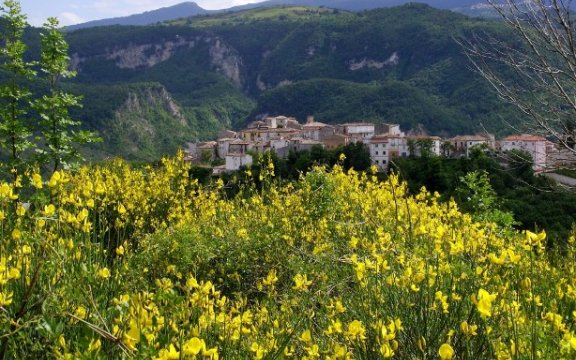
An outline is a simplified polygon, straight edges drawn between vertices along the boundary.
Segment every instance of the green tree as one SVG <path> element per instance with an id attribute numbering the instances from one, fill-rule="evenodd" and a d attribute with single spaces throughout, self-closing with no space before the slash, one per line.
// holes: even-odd
<path id="1" fill-rule="evenodd" d="M 460 186 L 455 190 L 461 199 L 460 203 L 463 210 L 469 212 L 477 219 L 481 221 L 492 221 L 506 227 L 510 227 L 515 224 L 514 218 L 512 213 L 502 211 L 497 207 L 498 198 L 496 193 L 490 183 L 489 177 L 487 171 L 473 171 L 460 178 Z"/>
<path id="2" fill-rule="evenodd" d="M 76 146 L 100 140 L 94 133 L 82 130 L 75 132 L 72 128 L 79 126 L 81 122 L 71 119 L 69 112 L 69 108 L 81 106 L 79 97 L 63 91 L 59 85 L 61 79 L 75 77 L 75 72 L 68 70 L 69 63 L 68 50 L 68 45 L 59 27 L 59 21 L 51 16 L 44 25 L 41 42 L 40 72 L 48 82 L 49 91 L 33 103 L 40 117 L 39 126 L 39 131 L 44 142 L 41 146 L 37 148 L 38 158 L 40 164 L 48 166 L 53 173 L 61 167 L 68 168 L 83 159 Z"/>
<path id="3" fill-rule="evenodd" d="M 33 146 L 30 140 L 31 132 L 25 120 L 29 110 L 32 92 L 22 84 L 32 78 L 35 74 L 31 63 L 26 61 L 24 57 L 27 47 L 22 39 L 25 27 L 27 26 L 26 17 L 22 12 L 20 4 L 16 1 L 10 0 L 5 0 L 1 7 L 4 17 L 3 45 L 0 49 L 1 62 L 0 67 L 9 77 L 8 81 L 0 85 L 0 148 L 8 152 L 9 160 L 6 164 L 8 170 L 13 172 L 15 178 L 24 164 L 24 152 Z"/>

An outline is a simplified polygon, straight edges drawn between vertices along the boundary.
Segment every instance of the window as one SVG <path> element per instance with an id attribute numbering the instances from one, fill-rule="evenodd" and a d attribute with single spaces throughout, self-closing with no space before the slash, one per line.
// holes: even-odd
<path id="1" fill-rule="evenodd" d="M 386 155 L 386 151 L 384 151 L 383 150 L 382 155 Z"/>
<path id="2" fill-rule="evenodd" d="M 385 163 L 388 161 L 384 160 L 382 162 L 383 164 L 387 164 Z"/>
<path id="3" fill-rule="evenodd" d="M 377 152 L 376 150 L 375 155 L 379 155 L 378 150 Z"/>
<path id="4" fill-rule="evenodd" d="M 376 160 L 376 164 L 379 164 L 380 163 L 379 160 Z"/>

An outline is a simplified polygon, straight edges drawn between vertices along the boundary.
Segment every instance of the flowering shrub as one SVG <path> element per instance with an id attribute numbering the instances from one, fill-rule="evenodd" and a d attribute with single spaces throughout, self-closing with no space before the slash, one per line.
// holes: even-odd
<path id="1" fill-rule="evenodd" d="M 272 165 L 262 175 L 262 192 L 248 186 L 233 199 L 227 199 L 222 181 L 204 187 L 188 177 L 188 168 L 181 157 L 165 160 L 160 168 L 134 169 L 119 161 L 100 167 L 86 167 L 75 173 L 58 171 L 46 182 L 34 172 L 11 183 L 0 183 L 0 358 L 76 358 L 233 359 L 252 358 L 343 359 L 416 358 L 461 359 L 573 358 L 576 354 L 576 274 L 572 237 L 563 256 L 544 252 L 545 233 L 513 233 L 488 222 L 479 223 L 459 211 L 454 203 L 438 203 L 438 195 L 424 191 L 414 197 L 406 195 L 406 186 L 393 176 L 381 183 L 373 175 L 318 168 L 293 183 L 276 183 Z"/>

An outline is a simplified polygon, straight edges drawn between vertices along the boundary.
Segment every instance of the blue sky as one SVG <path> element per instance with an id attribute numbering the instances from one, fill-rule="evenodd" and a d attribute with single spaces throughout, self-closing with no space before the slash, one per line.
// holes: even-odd
<path id="1" fill-rule="evenodd" d="M 35 26 L 40 26 L 48 16 L 56 16 L 60 21 L 61 25 L 69 25 L 99 19 L 123 16 L 140 13 L 147 11 L 177 4 L 187 0 L 20 0 L 24 14 L 27 14 L 29 23 Z M 263 0 L 196 0 L 195 2 L 200 6 L 206 9 L 221 9 L 244 4 L 258 2 Z"/>

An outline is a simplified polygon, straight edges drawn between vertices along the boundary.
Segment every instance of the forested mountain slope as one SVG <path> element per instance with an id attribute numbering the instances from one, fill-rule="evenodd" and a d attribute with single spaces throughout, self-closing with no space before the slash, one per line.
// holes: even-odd
<path id="1" fill-rule="evenodd" d="M 105 131 L 109 153 L 145 159 L 172 152 L 185 140 L 208 139 L 224 128 L 238 128 L 262 114 L 282 114 L 303 117 L 309 114 L 326 123 L 362 120 L 400 123 L 404 129 L 419 127 L 432 133 L 445 135 L 476 131 L 482 128 L 497 132 L 507 130 L 502 121 L 517 122 L 514 113 L 499 101 L 480 77 L 470 70 L 470 65 L 455 39 L 469 37 L 474 33 L 486 32 L 505 39 L 509 37 L 501 23 L 477 19 L 419 4 L 353 13 L 316 7 L 288 6 L 260 8 L 214 16 L 199 16 L 154 26 L 117 26 L 83 29 L 68 33 L 72 67 L 79 73 L 70 86 L 85 97 L 85 108 L 76 114 L 88 127 Z M 127 125 L 131 132 L 119 131 L 119 118 L 131 122 L 145 121 L 147 126 Z M 142 103 L 159 105 L 147 108 L 133 106 L 136 98 Z M 161 131 L 156 126 L 168 120 L 179 126 L 165 126 Z"/>

